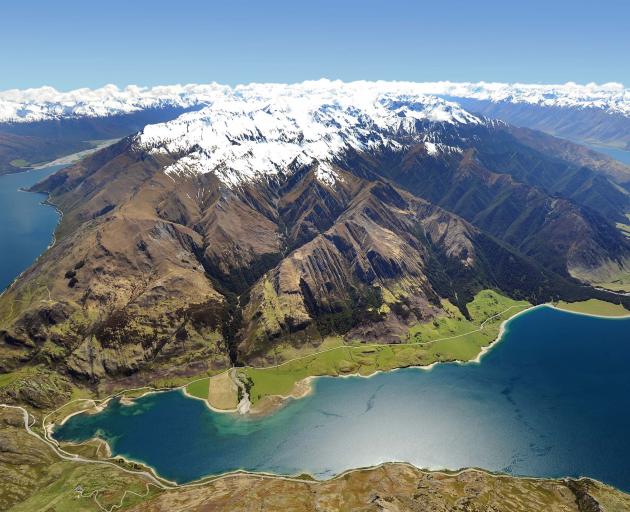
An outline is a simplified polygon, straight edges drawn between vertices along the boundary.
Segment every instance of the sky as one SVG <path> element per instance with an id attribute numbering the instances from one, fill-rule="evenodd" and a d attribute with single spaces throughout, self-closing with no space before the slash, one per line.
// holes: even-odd
<path id="1" fill-rule="evenodd" d="M 120 86 L 218 82 L 230 85 L 253 82 L 295 82 L 322 77 L 341 80 L 488 81 L 546 83 L 620 82 L 630 86 L 630 0 L 501 0 L 416 0 L 267 0 L 179 1 L 147 0 L 6 0 L 0 3 L 0 90 L 48 85 L 64 90 L 113 83 Z"/>

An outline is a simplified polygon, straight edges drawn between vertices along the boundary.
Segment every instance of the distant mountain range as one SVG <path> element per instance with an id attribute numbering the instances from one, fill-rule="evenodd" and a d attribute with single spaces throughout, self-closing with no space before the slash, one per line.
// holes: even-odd
<path id="1" fill-rule="evenodd" d="M 171 120 L 185 112 L 223 101 L 250 97 L 258 90 L 282 89 L 281 84 L 256 84 L 231 87 L 216 84 L 145 87 L 130 86 L 122 90 L 110 84 L 100 89 L 81 89 L 62 93 L 50 87 L 0 92 L 0 173 L 16 172 L 76 151 L 90 148 L 94 141 L 128 136 L 149 124 Z M 433 82 L 428 83 L 390 82 L 355 82 L 354 87 L 376 87 L 384 93 L 438 96 L 455 101 L 469 111 L 508 122 L 516 126 L 532 128 L 572 140 L 602 144 L 622 148 L 630 148 L 630 91 L 619 84 L 589 85 L 549 85 Z M 335 81 L 321 80 L 294 86 L 298 88 L 343 88 L 347 85 Z"/>
<path id="2" fill-rule="evenodd" d="M 593 288 L 589 285 L 626 279 L 630 272 L 630 243 L 622 229 L 630 209 L 630 168 L 605 156 L 568 141 L 476 114 L 451 101 L 423 92 L 430 84 L 319 81 L 294 85 L 258 84 L 231 89 L 212 85 L 202 103 L 168 104 L 175 119 L 149 126 L 35 186 L 64 212 L 55 245 L 0 298 L 0 340 L 6 368 L 27 360 L 55 363 L 77 378 L 96 379 L 125 375 L 161 362 L 211 360 L 216 367 L 265 360 L 279 342 L 316 346 L 329 333 L 359 340 L 403 341 L 409 326 L 442 315 L 444 298 L 467 314 L 466 305 L 477 291 L 489 287 L 536 303 L 558 298 L 577 299 L 595 296 L 630 303 L 630 298 Z M 135 115 L 118 111 L 109 120 Z M 76 121 L 76 112 L 56 122 Z M 582 105 L 555 108 L 604 109 Z"/>
<path id="3" fill-rule="evenodd" d="M 271 91 L 284 89 L 283 84 L 254 84 L 231 87 L 214 83 L 148 87 L 129 86 L 121 90 L 113 84 L 97 89 L 79 89 L 67 92 L 61 92 L 49 87 L 21 90 L 0 91 L 0 123 L 21 123 L 74 118 L 101 117 L 129 114 L 152 108 L 188 108 L 203 104 L 210 104 L 221 99 L 247 97 L 254 91 L 264 89 Z M 318 81 L 297 84 L 295 88 L 316 89 L 373 86 L 384 92 L 400 94 L 420 94 L 474 99 L 480 101 L 534 105 L 542 107 L 592 109 L 599 109 L 609 114 L 630 116 L 630 90 L 617 83 L 580 85 L 572 83 L 560 85 L 452 82 L 357 82 L 348 84 L 323 79 Z"/>

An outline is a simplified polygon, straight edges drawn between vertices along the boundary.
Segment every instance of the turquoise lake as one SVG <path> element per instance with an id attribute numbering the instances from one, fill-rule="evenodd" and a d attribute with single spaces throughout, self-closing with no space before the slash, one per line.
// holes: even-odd
<path id="1" fill-rule="evenodd" d="M 41 202 L 46 199 L 44 195 L 31 193 L 23 191 L 66 165 L 57 165 L 38 170 L 0 176 L 0 238 L 3 242 L 0 251 L 0 292 L 10 285 L 13 280 L 22 272 L 27 269 L 52 242 L 54 231 L 59 219 L 59 215 L 55 209 Z"/>
<path id="2" fill-rule="evenodd" d="M 611 157 L 615 159 L 628 165 L 630 165 L 630 151 L 622 149 L 596 145 L 587 144 L 587 146 L 596 151 L 606 154 Z"/>
<path id="3" fill-rule="evenodd" d="M 149 464 L 162 476 L 181 483 L 237 469 L 285 474 L 309 473 L 323 480 L 347 469 L 377 464 L 386 461 L 407 461 L 425 469 L 476 467 L 513 474 L 544 477 L 589 476 L 630 491 L 630 319 L 601 319 L 539 307 L 511 320 L 503 339 L 477 364 L 440 364 L 431 370 L 407 369 L 378 374 L 370 378 L 316 378 L 314 393 L 302 399 L 292 401 L 279 411 L 264 418 L 249 418 L 212 412 L 200 401 L 186 397 L 180 390 L 147 395 L 129 406 L 113 400 L 101 414 L 76 415 L 54 431 L 57 440 L 83 441 L 96 435 L 108 441 L 114 453 Z"/>

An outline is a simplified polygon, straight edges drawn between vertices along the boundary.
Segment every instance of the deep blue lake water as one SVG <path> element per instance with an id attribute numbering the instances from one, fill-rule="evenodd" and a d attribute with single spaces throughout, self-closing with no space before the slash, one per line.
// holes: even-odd
<path id="1" fill-rule="evenodd" d="M 2 243 L 0 253 L 0 293 L 21 273 L 27 269 L 50 244 L 59 216 L 55 209 L 41 202 L 46 199 L 44 195 L 25 192 L 19 189 L 26 189 L 66 165 L 59 165 L 22 173 L 0 176 L 0 239 Z"/>
<path id="2" fill-rule="evenodd" d="M 80 441 L 98 435 L 109 442 L 114 453 L 147 463 L 162 476 L 180 483 L 240 468 L 286 474 L 308 472 L 321 479 L 350 468 L 373 465 L 386 461 L 408 461 L 420 467 L 454 469 L 473 466 L 519 475 L 550 477 L 587 475 L 630 491 L 630 319 L 614 320 L 576 315 L 544 307 L 531 310 L 509 322 L 504 339 L 477 364 L 441 364 L 431 370 L 409 369 L 379 374 L 370 378 L 322 378 L 315 380 L 315 392 L 264 418 L 255 419 L 211 412 L 201 401 L 185 397 L 180 390 L 148 395 L 127 406 L 114 401 L 100 414 L 74 416 L 54 432 L 57 439 Z"/>

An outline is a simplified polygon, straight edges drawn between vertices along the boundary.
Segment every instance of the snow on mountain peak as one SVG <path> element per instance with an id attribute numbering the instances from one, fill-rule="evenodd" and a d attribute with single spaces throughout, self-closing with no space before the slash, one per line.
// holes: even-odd
<path id="1" fill-rule="evenodd" d="M 205 103 L 219 94 L 226 93 L 230 88 L 219 84 L 158 86 L 149 88 L 132 85 L 122 89 L 110 84 L 97 89 L 84 88 L 66 92 L 61 92 L 51 87 L 45 87 L 22 90 L 13 89 L 0 92 L 0 122 L 17 123 L 42 121 L 55 119 L 104 117 L 135 112 L 149 108 L 164 107 L 189 107 Z"/>
<path id="2" fill-rule="evenodd" d="M 316 174 L 323 182 L 330 183 L 335 179 L 334 162 L 347 149 L 369 150 L 382 146 L 399 149 L 401 137 L 411 137 L 424 142 L 429 157 L 457 149 L 444 144 L 434 132 L 415 133 L 417 127 L 432 123 L 447 123 L 453 125 L 484 122 L 480 118 L 437 96 L 571 108 L 593 108 L 630 117 L 630 91 L 617 83 L 579 85 L 571 82 L 563 85 L 433 82 L 429 83 L 365 81 L 347 83 L 323 79 L 295 84 L 251 84 L 232 87 L 216 84 L 145 87 L 129 86 L 123 89 L 110 84 L 101 88 L 60 92 L 50 87 L 0 92 L 0 123 L 32 122 L 55 119 L 109 116 L 137 112 L 151 108 L 176 107 L 181 108 L 204 107 L 167 123 L 146 127 L 136 140 L 138 145 L 150 151 L 164 151 L 181 156 L 167 171 L 174 174 L 215 172 L 224 182 L 233 185 L 254 177 L 274 175 L 286 171 L 290 165 L 318 165 Z"/>
<path id="3" fill-rule="evenodd" d="M 582 85 L 571 82 L 563 84 L 540 84 L 469 82 L 458 83 L 450 82 L 434 82 L 430 83 L 418 84 L 419 90 L 426 93 L 457 98 L 468 98 L 498 102 L 521 103 L 550 107 L 573 108 L 594 108 L 603 110 L 611 114 L 619 114 L 630 118 L 630 90 L 619 83 L 609 83 L 601 84 L 591 83 Z"/>
<path id="4" fill-rule="evenodd" d="M 309 81 L 294 85 L 276 84 L 253 84 L 231 87 L 218 84 L 195 84 L 146 87 L 131 85 L 121 89 L 112 84 L 96 89 L 83 88 L 62 93 L 51 87 L 0 91 L 0 123 L 32 122 L 55 119 L 89 117 L 102 117 L 136 112 L 147 108 L 164 107 L 189 107 L 207 104 L 223 96 L 245 96 L 258 95 L 262 97 L 283 94 L 299 95 L 309 91 L 326 92 L 344 94 L 364 92 L 377 89 L 383 93 L 421 95 L 435 95 L 478 99 L 498 102 L 527 103 L 548 106 L 576 108 L 596 108 L 630 117 L 630 90 L 618 83 L 597 84 L 593 83 L 581 85 L 570 82 L 558 85 L 478 82 L 450 82 L 446 81 L 421 83 L 407 82 L 345 82 L 324 80 Z"/>
<path id="5" fill-rule="evenodd" d="M 400 148 L 400 137 L 424 138 L 428 133 L 416 133 L 418 123 L 447 123 L 451 124 L 482 123 L 481 119 L 463 110 L 458 105 L 439 98 L 415 93 L 412 88 L 392 83 L 357 82 L 350 84 L 326 81 L 319 81 L 290 86 L 255 84 L 237 87 L 231 94 L 223 94 L 200 111 L 185 114 L 173 121 L 145 127 L 135 141 L 139 148 L 152 152 L 180 155 L 179 159 L 165 170 L 169 174 L 191 174 L 213 172 L 226 184 L 234 186 L 251 179 L 279 175 L 293 166 L 317 165 L 316 175 L 321 181 L 330 185 L 338 178 L 333 166 L 336 159 L 349 149 L 368 151 L 381 147 Z M 438 146 L 432 144 L 430 154 L 438 153 Z"/>

